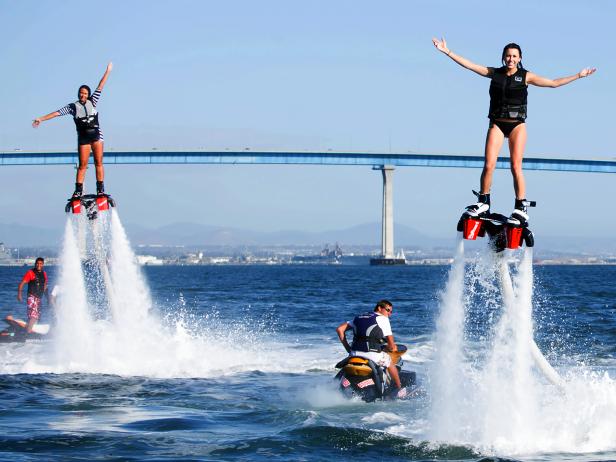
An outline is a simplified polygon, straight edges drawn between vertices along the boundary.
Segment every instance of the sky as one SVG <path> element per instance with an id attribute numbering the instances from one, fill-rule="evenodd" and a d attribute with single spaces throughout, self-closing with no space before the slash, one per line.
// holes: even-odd
<path id="1" fill-rule="evenodd" d="M 550 79 L 571 75 L 588 66 L 599 69 L 593 76 L 554 90 L 530 87 L 527 156 L 616 160 L 612 110 L 616 105 L 613 23 L 616 3 L 609 1 L 524 1 L 490 4 L 480 1 L 271 1 L 110 1 L 90 4 L 74 1 L 0 1 L 0 55 L 3 61 L 0 76 L 0 151 L 68 151 L 76 149 L 76 133 L 70 117 L 56 118 L 33 130 L 30 121 L 75 100 L 78 86 L 85 83 L 95 88 L 109 60 L 115 64 L 98 105 L 106 150 L 179 149 L 324 150 L 404 153 L 409 152 L 482 155 L 486 131 L 489 81 L 456 65 L 432 46 L 431 38 L 444 36 L 451 50 L 480 64 L 498 66 L 503 45 L 512 41 L 522 45 L 524 67 Z M 182 221 L 267 231 L 286 230 L 323 231 L 381 220 L 381 174 L 366 167 L 174 165 L 144 166 L 107 166 L 106 189 L 115 197 L 123 222 L 155 227 Z M 528 198 L 539 203 L 530 213 L 534 235 L 616 237 L 616 175 L 557 172 L 526 172 Z M 400 167 L 394 173 L 394 221 L 440 237 L 451 236 L 463 207 L 475 201 L 470 190 L 478 188 L 480 169 Z M 74 186 L 74 168 L 70 166 L 0 166 L 0 222 L 58 227 L 64 222 L 63 207 Z M 514 199 L 510 172 L 497 170 L 492 191 L 493 210 L 509 215 Z M 85 189 L 94 190 L 93 168 L 89 169 Z"/>

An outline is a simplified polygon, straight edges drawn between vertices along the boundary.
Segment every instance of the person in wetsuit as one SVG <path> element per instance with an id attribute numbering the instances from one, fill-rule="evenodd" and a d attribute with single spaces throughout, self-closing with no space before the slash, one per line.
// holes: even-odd
<path id="1" fill-rule="evenodd" d="M 42 301 L 42 297 L 47 294 L 47 275 L 43 268 L 44 266 L 44 258 L 38 257 L 35 262 L 35 267 L 27 271 L 18 286 L 17 301 L 23 302 L 22 293 L 24 285 L 28 284 L 26 305 L 27 303 L 27 319 L 26 332 L 31 333 L 34 326 L 38 321 L 40 317 L 40 312 Z"/>
<path id="2" fill-rule="evenodd" d="M 479 200 L 466 208 L 468 215 L 475 217 L 488 214 L 490 207 L 490 191 L 493 173 L 499 153 L 505 138 L 509 138 L 509 147 L 515 195 L 514 210 L 507 222 L 514 225 L 524 225 L 528 220 L 525 182 L 522 169 L 522 162 L 527 136 L 525 122 L 527 115 L 527 85 L 556 88 L 593 74 L 597 68 L 586 68 L 571 76 L 554 79 L 545 78 L 526 70 L 522 64 L 522 51 L 518 44 L 512 43 L 505 45 L 502 54 L 502 67 L 495 68 L 478 65 L 452 52 L 448 47 L 444 38 L 440 40 L 433 38 L 433 43 L 436 48 L 461 66 L 491 80 L 490 89 L 489 127 L 486 138 L 484 167 L 481 176 L 479 193 L 474 192 Z"/>
<path id="3" fill-rule="evenodd" d="M 96 189 L 98 195 L 104 195 L 104 178 L 103 155 L 104 139 L 99 125 L 98 114 L 96 107 L 101 93 L 113 66 L 110 62 L 94 93 L 92 93 L 89 86 L 85 85 L 80 86 L 78 92 L 78 100 L 65 106 L 58 110 L 33 120 L 32 127 L 37 128 L 41 122 L 60 116 L 72 115 L 76 126 L 78 137 L 78 144 L 79 166 L 77 170 L 75 189 L 72 198 L 80 198 L 83 194 L 83 184 L 91 151 L 93 153 L 96 173 Z"/>
<path id="4" fill-rule="evenodd" d="M 402 399 L 406 394 L 406 389 L 402 389 L 397 367 L 388 353 L 397 351 L 397 346 L 394 339 L 389 319 L 393 311 L 393 304 L 387 300 L 381 300 L 376 304 L 374 311 L 356 316 L 353 320 L 344 322 L 337 327 L 336 331 L 340 341 L 350 356 L 357 356 L 368 359 L 380 366 L 387 368 L 390 376 L 395 384 L 394 395 Z M 347 330 L 353 330 L 353 341 L 351 346 L 346 338 Z"/>

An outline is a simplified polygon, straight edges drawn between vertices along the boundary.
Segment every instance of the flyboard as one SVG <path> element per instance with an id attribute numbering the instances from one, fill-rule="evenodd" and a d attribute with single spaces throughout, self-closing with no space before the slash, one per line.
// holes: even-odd
<path id="1" fill-rule="evenodd" d="M 77 198 L 72 197 L 68 199 L 68 202 L 65 207 L 65 212 L 76 214 L 85 213 L 89 220 L 93 220 L 97 218 L 100 212 L 108 211 L 110 207 L 115 207 L 115 202 L 110 195 L 104 194 L 100 194 L 96 195 L 92 194 L 88 194 Z"/>
<path id="2" fill-rule="evenodd" d="M 4 329 L 0 331 L 0 343 L 15 343 L 17 342 L 22 343 L 27 340 L 44 339 L 49 332 L 50 326 L 47 324 L 36 324 L 33 328 L 32 333 L 28 334 L 26 331 L 27 323 L 22 320 L 13 318 L 10 314 L 4 320 L 8 326 Z"/>
<path id="3" fill-rule="evenodd" d="M 534 237 L 532 232 L 528 227 L 528 223 L 518 224 L 511 224 L 506 216 L 496 213 L 488 213 L 477 216 L 471 216 L 468 211 L 463 213 L 458 222 L 457 227 L 457 231 L 463 233 L 464 240 L 475 240 L 479 237 L 488 236 L 492 248 L 497 252 L 501 252 L 506 249 L 517 249 L 525 244 L 529 248 L 534 246 Z M 534 201 L 531 206 L 535 206 Z"/>
<path id="4" fill-rule="evenodd" d="M 465 211 L 460 218 L 457 225 L 457 231 L 462 233 L 463 240 L 475 240 L 479 237 L 488 236 L 490 246 L 496 253 L 500 253 L 507 249 L 515 250 L 524 245 L 529 248 L 534 247 L 535 242 L 533 233 L 528 226 L 528 222 L 517 224 L 511 223 L 508 218 L 501 214 L 495 213 L 486 213 L 474 216 Z M 533 339 L 530 348 L 532 356 L 538 368 L 551 383 L 560 389 L 564 389 L 564 381 L 543 355 Z M 499 265 L 499 272 L 503 293 L 509 297 L 513 297 L 514 291 L 511 276 L 507 262 L 504 258 Z M 527 204 L 531 207 L 535 207 L 537 203 L 533 201 Z"/>

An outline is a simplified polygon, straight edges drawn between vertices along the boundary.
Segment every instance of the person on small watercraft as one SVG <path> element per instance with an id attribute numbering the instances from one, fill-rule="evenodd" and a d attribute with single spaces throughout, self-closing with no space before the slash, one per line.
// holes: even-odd
<path id="1" fill-rule="evenodd" d="M 43 268 L 44 266 L 44 258 L 38 257 L 35 262 L 35 267 L 27 271 L 18 286 L 17 295 L 17 301 L 23 302 L 22 294 L 22 290 L 25 284 L 28 284 L 26 306 L 27 304 L 27 325 L 25 326 L 27 333 L 31 333 L 33 328 L 40 318 L 40 312 L 43 294 L 47 294 L 47 275 Z"/>
<path id="2" fill-rule="evenodd" d="M 113 67 L 111 61 L 93 94 L 88 85 L 80 85 L 78 92 L 78 100 L 65 106 L 58 110 L 33 120 L 32 127 L 37 128 L 41 122 L 60 116 L 72 115 L 76 126 L 78 137 L 78 146 L 79 166 L 77 170 L 75 189 L 72 197 L 78 200 L 83 194 L 83 184 L 91 151 L 93 153 L 95 166 L 97 195 L 104 195 L 104 172 L 103 161 L 104 141 L 102 132 L 99 125 L 98 114 L 96 107 L 102 91 Z"/>
<path id="3" fill-rule="evenodd" d="M 507 222 L 513 225 L 523 225 L 528 221 L 526 193 L 525 182 L 522 169 L 522 162 L 527 136 L 525 121 L 527 116 L 527 85 L 556 88 L 593 74 L 597 68 L 586 68 L 571 76 L 554 79 L 545 78 L 526 70 L 522 64 L 522 52 L 520 46 L 512 42 L 505 46 L 502 53 L 502 67 L 488 67 L 476 64 L 465 58 L 452 52 L 448 47 L 444 37 L 440 40 L 433 38 L 433 43 L 436 48 L 461 66 L 491 80 L 490 88 L 489 125 L 485 145 L 485 157 L 483 170 L 481 176 L 479 193 L 474 192 L 479 200 L 466 208 L 468 215 L 475 217 L 488 214 L 490 207 L 490 191 L 493 173 L 504 138 L 509 138 L 509 147 L 515 195 L 514 210 Z"/>
<path id="4" fill-rule="evenodd" d="M 357 356 L 368 359 L 380 366 L 386 367 L 395 385 L 394 395 L 400 398 L 406 396 L 406 390 L 402 388 L 397 368 L 388 352 L 393 352 L 397 351 L 389 319 L 393 311 L 393 304 L 387 300 L 381 300 L 376 305 L 373 312 L 369 312 L 355 317 L 352 321 L 343 322 L 336 329 L 340 341 L 350 356 Z M 350 346 L 345 336 L 348 330 L 353 330 L 353 341 Z"/>

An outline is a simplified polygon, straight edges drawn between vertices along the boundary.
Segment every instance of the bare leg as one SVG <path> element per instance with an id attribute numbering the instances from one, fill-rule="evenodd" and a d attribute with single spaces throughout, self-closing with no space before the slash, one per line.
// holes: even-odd
<path id="1" fill-rule="evenodd" d="M 91 150 L 91 144 L 86 144 L 84 145 L 78 145 L 79 165 L 77 172 L 76 179 L 76 183 L 84 183 L 85 176 Z"/>
<path id="2" fill-rule="evenodd" d="M 498 127 L 493 125 L 489 129 L 487 133 L 485 147 L 485 157 L 483 170 L 481 176 L 480 193 L 484 194 L 488 194 L 491 188 L 493 173 L 496 166 L 497 159 L 504 140 L 504 136 L 502 132 Z"/>
<path id="3" fill-rule="evenodd" d="M 513 129 L 509 137 L 509 146 L 511 162 L 511 170 L 513 177 L 514 188 L 516 199 L 526 199 L 525 182 L 523 174 L 522 163 L 527 137 L 526 125 L 523 122 Z"/>
<path id="4" fill-rule="evenodd" d="M 104 145 L 103 141 L 97 141 L 91 144 L 92 147 L 95 166 L 96 181 L 104 181 L 104 174 L 103 159 Z"/>
<path id="5" fill-rule="evenodd" d="M 37 323 L 37 319 L 32 317 L 30 317 L 29 319 L 28 317 L 28 322 L 26 328 L 27 333 L 31 333 L 35 324 Z"/>
<path id="6" fill-rule="evenodd" d="M 397 388 L 401 388 L 401 384 L 397 367 L 396 366 L 392 360 L 392 362 L 388 368 L 389 373 L 391 378 L 392 378 Z"/>
<path id="7" fill-rule="evenodd" d="M 8 321 L 10 321 L 10 324 L 15 325 L 17 325 L 22 328 L 25 329 L 27 325 L 26 324 L 24 321 L 17 319 L 13 318 L 13 316 L 12 315 L 8 315 L 4 318 Z"/>

